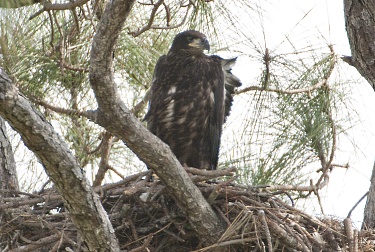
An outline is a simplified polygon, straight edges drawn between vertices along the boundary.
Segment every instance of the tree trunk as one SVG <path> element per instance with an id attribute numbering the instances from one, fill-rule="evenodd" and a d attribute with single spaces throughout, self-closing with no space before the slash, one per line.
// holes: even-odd
<path id="1" fill-rule="evenodd" d="M 6 133 L 6 127 L 4 119 L 0 116 L 0 190 L 7 190 L 0 192 L 0 197 L 9 197 L 13 195 L 12 190 L 19 190 L 18 180 L 16 171 L 16 167 L 14 158 L 10 142 Z"/>
<path id="2" fill-rule="evenodd" d="M 83 171 L 66 144 L 54 130 L 52 126 L 18 91 L 4 71 L 0 67 L 0 115 L 20 134 L 25 145 L 36 155 L 43 165 L 47 173 L 64 199 L 64 206 L 68 209 L 70 217 L 84 238 L 84 242 L 90 251 L 120 251 L 119 245 L 113 229 L 106 212 L 101 204 L 99 197 L 92 189 L 87 180 Z"/>
<path id="3" fill-rule="evenodd" d="M 356 68 L 363 77 L 367 80 L 375 91 L 375 28 L 375 0 L 344 0 L 344 7 L 346 24 L 346 28 L 351 49 L 352 56 L 347 56 L 342 58 L 347 62 Z M 374 164 L 370 187 L 366 205 L 364 211 L 364 218 L 362 228 L 375 228 L 375 164 Z"/>
<path id="4" fill-rule="evenodd" d="M 344 0 L 344 8 L 345 12 L 346 28 L 351 49 L 352 57 L 348 56 L 344 57 L 344 60 L 356 68 L 359 72 L 370 84 L 375 91 L 375 28 L 375 0 Z"/>
<path id="5" fill-rule="evenodd" d="M 362 226 L 362 229 L 371 229 L 375 228 L 375 161 L 374 163 L 373 170 L 371 178 L 371 183 L 368 195 L 364 212 L 364 218 Z"/>
<path id="6" fill-rule="evenodd" d="M 2 197 L 10 197 L 15 196 L 15 191 L 19 190 L 18 180 L 17 178 L 16 167 L 14 158 L 9 139 L 6 133 L 6 128 L 5 122 L 1 116 L 0 119 L 0 204 L 3 202 Z M 7 214 L 4 210 L 0 210 L 0 223 L 7 223 L 12 217 Z M 0 242 L 6 241 L 7 237 L 0 235 Z"/>

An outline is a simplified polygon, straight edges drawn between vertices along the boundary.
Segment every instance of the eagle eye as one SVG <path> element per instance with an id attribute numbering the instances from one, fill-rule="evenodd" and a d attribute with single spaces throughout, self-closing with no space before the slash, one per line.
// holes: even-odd
<path id="1" fill-rule="evenodd" d="M 188 42 L 192 42 L 194 40 L 192 36 L 187 36 L 187 38 Z"/>

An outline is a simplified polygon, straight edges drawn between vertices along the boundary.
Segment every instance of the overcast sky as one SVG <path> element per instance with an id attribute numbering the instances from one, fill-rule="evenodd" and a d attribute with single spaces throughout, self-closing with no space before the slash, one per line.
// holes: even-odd
<path id="1" fill-rule="evenodd" d="M 335 160 L 342 164 L 349 163 L 349 170 L 337 168 L 331 173 L 329 186 L 322 190 L 324 210 L 326 214 L 345 218 L 349 211 L 368 189 L 373 164 L 375 156 L 375 124 L 374 120 L 375 94 L 369 84 L 351 67 L 344 66 L 344 73 L 340 73 L 340 78 L 358 81 L 358 83 L 352 87 L 353 93 L 348 99 L 359 115 L 360 121 L 348 131 L 349 138 L 340 138 L 340 148 L 336 153 Z M 350 49 L 346 35 L 343 6 L 343 0 L 288 0 L 286 1 L 272 1 L 265 10 L 264 17 L 264 29 L 268 47 L 272 48 L 280 43 L 284 39 L 286 34 L 292 36 L 293 42 L 303 45 L 305 43 L 321 43 L 325 40 L 334 46 L 336 54 L 350 55 Z M 359 227 L 363 217 L 364 201 L 353 213 L 352 218 Z M 308 209 L 312 211 L 311 202 L 308 202 Z M 355 139 L 355 144 L 350 142 L 350 138 Z M 320 213 L 318 209 L 313 213 Z"/>

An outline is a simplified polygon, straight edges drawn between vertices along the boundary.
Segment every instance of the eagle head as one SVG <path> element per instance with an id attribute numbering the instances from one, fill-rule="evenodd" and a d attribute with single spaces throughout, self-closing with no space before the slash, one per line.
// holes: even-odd
<path id="1" fill-rule="evenodd" d="M 181 50 L 193 53 L 199 54 L 203 53 L 204 50 L 209 50 L 210 46 L 208 41 L 205 35 L 197 31 L 192 30 L 188 30 L 180 33 L 176 35 L 174 39 L 171 47 L 170 52 L 176 52 Z"/>

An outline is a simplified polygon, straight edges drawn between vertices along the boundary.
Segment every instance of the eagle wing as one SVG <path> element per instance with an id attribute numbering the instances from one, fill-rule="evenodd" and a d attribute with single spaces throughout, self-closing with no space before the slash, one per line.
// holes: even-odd
<path id="1" fill-rule="evenodd" d="M 233 96 L 235 92 L 235 88 L 239 88 L 242 84 L 239 78 L 237 77 L 231 72 L 232 68 L 235 64 L 237 57 L 234 58 L 228 59 L 221 59 L 221 61 L 224 73 L 225 89 L 225 106 L 224 121 L 226 121 L 227 116 L 230 114 L 231 108 L 233 101 Z"/>
<path id="2" fill-rule="evenodd" d="M 210 118 L 210 129 L 211 155 L 212 169 L 216 169 L 218 162 L 219 154 L 220 142 L 222 131 L 222 127 L 227 117 L 230 113 L 231 108 L 233 101 L 233 95 L 235 91 L 235 88 L 241 86 L 241 82 L 236 76 L 232 74 L 231 70 L 234 65 L 237 58 L 225 59 L 215 55 L 209 57 L 215 62 L 219 62 L 220 68 L 223 72 L 222 77 L 216 78 L 217 83 L 214 83 L 214 98 L 213 109 Z"/>
<path id="3" fill-rule="evenodd" d="M 143 120 L 148 122 L 147 123 L 147 127 L 153 134 L 158 135 L 157 132 L 157 125 L 155 121 L 160 115 L 162 111 L 157 108 L 161 107 L 165 107 L 162 105 L 168 104 L 168 102 L 172 99 L 168 99 L 168 98 L 167 94 L 164 94 L 164 90 L 162 89 L 162 85 L 159 85 L 155 83 L 159 80 L 156 80 L 157 76 L 159 76 L 160 68 L 162 68 L 165 64 L 166 59 L 166 55 L 162 55 L 158 60 L 156 64 L 154 69 L 153 78 L 151 83 L 150 96 L 148 107 L 148 111 Z M 154 106 L 154 104 L 156 105 L 158 106 Z"/>

